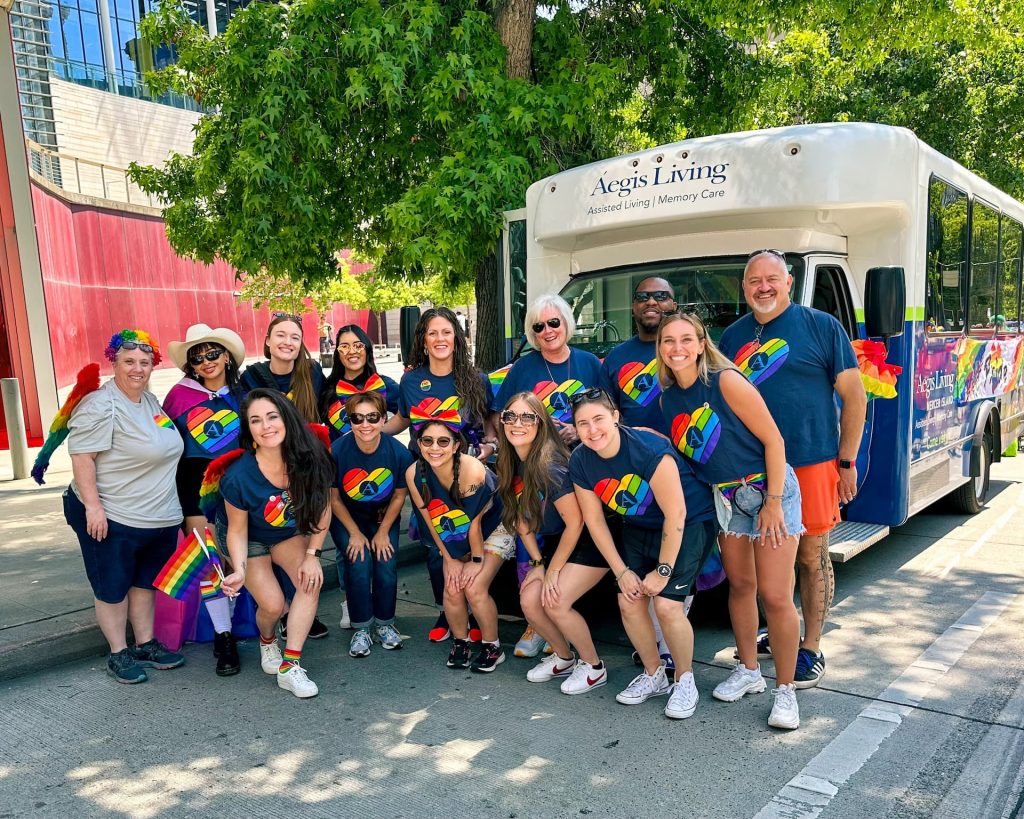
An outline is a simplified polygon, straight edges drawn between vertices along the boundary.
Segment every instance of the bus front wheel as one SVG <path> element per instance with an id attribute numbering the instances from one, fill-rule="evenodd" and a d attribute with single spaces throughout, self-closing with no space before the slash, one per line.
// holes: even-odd
<path id="1" fill-rule="evenodd" d="M 990 432 L 986 432 L 983 437 L 982 448 L 980 454 L 980 466 L 979 475 L 970 479 L 967 483 L 955 490 L 952 496 L 953 504 L 958 511 L 968 514 L 976 514 L 982 510 L 989 491 L 990 481 L 990 471 L 992 459 L 992 440 Z"/>

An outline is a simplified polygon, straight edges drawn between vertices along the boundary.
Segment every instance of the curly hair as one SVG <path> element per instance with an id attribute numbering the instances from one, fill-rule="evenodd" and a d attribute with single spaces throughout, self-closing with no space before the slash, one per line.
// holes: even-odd
<path id="1" fill-rule="evenodd" d="M 422 314 L 416 326 L 409 362 L 410 370 L 430 364 L 426 348 L 426 336 L 428 324 L 435 318 L 442 318 L 450 323 L 454 331 L 454 349 L 452 358 L 454 382 L 461 406 L 466 408 L 479 423 L 483 423 L 488 414 L 488 398 L 483 387 L 482 372 L 471 363 L 467 338 L 455 315 L 449 308 L 443 306 L 426 309 Z"/>
<path id="2" fill-rule="evenodd" d="M 114 334 L 110 339 L 104 351 L 104 355 L 109 362 L 115 362 L 117 354 L 126 342 L 133 343 L 137 345 L 149 345 L 152 349 L 152 362 L 155 367 L 160 363 L 162 357 L 157 343 L 148 332 L 138 329 L 130 329 L 126 328 Z"/>
<path id="3" fill-rule="evenodd" d="M 258 388 L 249 392 L 241 407 L 242 424 L 238 444 L 243 450 L 252 452 L 257 448 L 249 426 L 248 412 L 254 401 L 263 400 L 271 402 L 277 409 L 284 424 L 285 434 L 281 448 L 288 478 L 288 489 L 298 531 L 301 535 L 311 535 L 319 531 L 319 522 L 329 503 L 330 489 L 334 481 L 334 463 L 325 445 L 305 423 L 295 406 L 278 390 Z"/>

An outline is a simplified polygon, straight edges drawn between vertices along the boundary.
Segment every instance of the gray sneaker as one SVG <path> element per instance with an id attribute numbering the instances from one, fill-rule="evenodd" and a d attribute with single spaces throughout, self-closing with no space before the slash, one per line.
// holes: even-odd
<path id="1" fill-rule="evenodd" d="M 180 653 L 171 651 L 155 638 L 145 643 L 129 649 L 137 664 L 145 668 L 147 667 L 162 670 L 167 670 L 179 667 L 185 663 L 185 657 Z"/>
<path id="2" fill-rule="evenodd" d="M 147 681 L 148 677 L 144 668 L 138 664 L 130 649 L 126 648 L 118 652 L 109 654 L 107 661 L 107 673 L 120 683 L 125 684 L 134 684 Z"/>
<path id="3" fill-rule="evenodd" d="M 393 624 L 376 625 L 376 635 L 377 639 L 385 650 L 394 650 L 401 649 L 403 644 L 401 637 L 397 630 Z"/>
<path id="4" fill-rule="evenodd" d="M 358 628 L 352 636 L 350 643 L 349 655 L 355 658 L 359 658 L 368 656 L 371 650 L 372 642 L 369 632 L 366 628 Z"/>

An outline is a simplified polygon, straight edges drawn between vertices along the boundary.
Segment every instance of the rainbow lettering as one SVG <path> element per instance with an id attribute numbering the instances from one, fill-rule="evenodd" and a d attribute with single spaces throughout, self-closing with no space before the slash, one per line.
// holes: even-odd
<path id="1" fill-rule="evenodd" d="M 645 365 L 640 362 L 629 362 L 620 368 L 618 374 L 618 383 L 622 394 L 644 408 L 649 404 L 662 392 L 657 379 L 657 359 L 653 359 Z"/>
<path id="2" fill-rule="evenodd" d="M 774 338 L 766 341 L 759 346 L 753 341 L 743 346 L 736 355 L 734 362 L 755 386 L 770 377 L 782 367 L 789 355 L 789 344 L 783 339 Z"/>
<path id="3" fill-rule="evenodd" d="M 354 500 L 362 502 L 371 501 L 380 501 L 389 497 L 392 493 L 394 486 L 393 473 L 388 468 L 378 467 L 368 474 L 364 469 L 354 468 L 347 471 L 342 480 L 342 486 L 347 495 Z"/>
<path id="4" fill-rule="evenodd" d="M 174 427 L 173 423 L 169 417 L 162 413 L 153 416 L 154 422 L 160 427 L 169 429 L 173 429 Z"/>
<path id="5" fill-rule="evenodd" d="M 470 526 L 470 519 L 464 511 L 459 509 L 450 509 L 442 500 L 434 499 L 427 505 L 427 515 L 430 519 L 433 527 L 444 544 L 467 538 Z"/>
<path id="6" fill-rule="evenodd" d="M 238 435 L 240 423 L 238 416 L 233 409 L 223 409 L 216 411 L 206 407 L 198 407 L 190 411 L 186 419 L 186 426 L 194 439 L 207 453 L 214 453 L 234 443 Z"/>
<path id="7" fill-rule="evenodd" d="M 644 514 L 654 500 L 654 495 L 648 482 L 636 474 L 628 473 L 620 479 L 610 478 L 604 479 L 598 482 L 594 489 L 595 494 L 611 509 L 622 516 L 639 516 Z"/>
<path id="8" fill-rule="evenodd" d="M 683 455 L 702 464 L 706 464 L 716 448 L 721 435 L 721 425 L 719 417 L 708 405 L 705 404 L 695 410 L 693 414 L 681 413 L 673 420 L 671 433 L 673 443 Z"/>
<path id="9" fill-rule="evenodd" d="M 571 423 L 571 411 L 570 400 L 571 396 L 583 388 L 583 384 L 577 379 L 569 379 L 557 385 L 551 381 L 540 382 L 536 384 L 533 391 L 542 401 L 551 417 L 558 421 L 566 423 Z"/>
<path id="10" fill-rule="evenodd" d="M 280 528 L 294 524 L 294 513 L 286 492 L 279 495 L 271 495 L 264 509 L 264 518 L 269 525 Z"/>

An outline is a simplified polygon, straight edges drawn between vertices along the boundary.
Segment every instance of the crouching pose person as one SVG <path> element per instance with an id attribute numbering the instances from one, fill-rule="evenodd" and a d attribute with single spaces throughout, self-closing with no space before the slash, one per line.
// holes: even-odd
<path id="1" fill-rule="evenodd" d="M 612 571 L 619 588 L 618 599 L 624 627 L 645 668 L 615 699 L 622 704 L 637 705 L 656 695 L 671 694 L 664 713 L 671 718 L 684 719 L 694 715 L 699 697 L 692 672 L 693 632 L 684 609 L 685 598 L 691 593 L 702 565 L 711 548 L 716 530 L 710 487 L 697 480 L 689 466 L 660 435 L 619 425 L 619 413 L 605 390 L 595 389 L 578 392 L 573 398 L 573 419 L 582 444 L 570 458 L 570 473 L 588 529 Z M 675 665 L 674 684 L 667 679 L 665 666 L 661 662 L 653 625 L 648 612 L 648 597 L 654 597 L 654 606 Z M 605 519 L 602 504 L 623 517 L 622 549 L 617 548 Z"/>
<path id="2" fill-rule="evenodd" d="M 245 585 L 258 605 L 256 619 L 260 634 L 261 665 L 264 673 L 276 675 L 278 686 L 302 698 L 315 696 L 319 691 L 300 664 L 302 649 L 315 615 L 323 577 L 319 558 L 330 520 L 329 494 L 334 469 L 327 448 L 304 423 L 292 403 L 279 391 L 260 388 L 251 391 L 242 405 L 241 455 L 228 466 L 218 486 L 223 503 L 217 513 L 218 541 L 227 545 L 234 571 L 224 579 L 223 588 L 229 596 Z M 276 628 L 285 607 L 284 594 L 272 570 L 275 564 L 284 570 L 297 589 L 291 605 L 286 645 L 283 658 L 276 641 Z"/>

